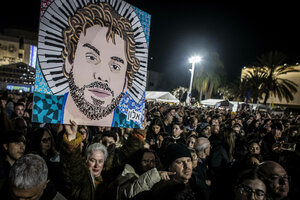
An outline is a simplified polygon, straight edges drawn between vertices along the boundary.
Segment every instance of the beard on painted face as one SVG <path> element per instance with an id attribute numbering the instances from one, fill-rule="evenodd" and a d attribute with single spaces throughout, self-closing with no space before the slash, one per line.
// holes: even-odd
<path id="1" fill-rule="evenodd" d="M 76 85 L 74 80 L 73 71 L 71 70 L 69 78 L 69 87 L 70 93 L 73 99 L 73 100 L 78 108 L 85 116 L 91 120 L 98 120 L 103 118 L 112 113 L 119 103 L 124 93 L 122 92 L 116 97 L 114 97 L 114 93 L 109 87 L 107 83 L 103 83 L 99 81 L 96 81 L 84 86 L 80 88 Z M 93 103 L 88 102 L 84 97 L 85 91 L 85 89 L 90 89 L 93 88 L 97 88 L 105 91 L 111 94 L 112 98 L 111 103 L 106 106 L 102 106 L 104 103 L 104 101 L 91 97 Z"/>

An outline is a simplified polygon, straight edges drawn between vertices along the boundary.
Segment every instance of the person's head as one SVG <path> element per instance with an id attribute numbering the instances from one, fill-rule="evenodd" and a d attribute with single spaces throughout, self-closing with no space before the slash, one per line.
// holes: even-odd
<path id="1" fill-rule="evenodd" d="M 192 117 L 190 121 L 190 127 L 193 128 L 197 127 L 198 123 L 198 118 L 194 117 Z"/>
<path id="2" fill-rule="evenodd" d="M 214 134 L 219 134 L 220 130 L 220 125 L 212 125 L 211 128 L 211 133 Z"/>
<path id="3" fill-rule="evenodd" d="M 209 123 L 204 122 L 202 123 L 198 126 L 197 131 L 199 135 L 202 135 L 208 138 L 211 136 L 211 127 Z"/>
<path id="4" fill-rule="evenodd" d="M 9 165 L 13 165 L 14 162 L 22 156 L 23 156 L 25 151 L 26 145 L 26 140 L 24 134 L 21 132 L 16 130 L 12 130 L 5 133 L 3 142 L 2 146 L 6 154 L 6 160 L 11 164 Z"/>
<path id="5" fill-rule="evenodd" d="M 11 123 L 14 129 L 18 130 L 22 132 L 26 135 L 28 131 L 28 125 L 26 121 L 23 117 L 16 117 L 12 119 L 11 118 Z"/>
<path id="6" fill-rule="evenodd" d="M 164 123 L 167 125 L 171 124 L 173 121 L 174 117 L 169 113 L 168 112 L 164 118 Z"/>
<path id="7" fill-rule="evenodd" d="M 77 10 L 75 14 L 69 18 L 69 26 L 64 30 L 63 35 L 65 48 L 63 49 L 62 56 L 64 60 L 63 72 L 65 76 L 69 81 L 69 87 L 70 93 L 74 102 L 82 113 L 88 118 L 94 120 L 98 120 L 110 114 L 115 109 L 126 90 L 132 87 L 132 83 L 134 79 L 134 74 L 138 71 L 140 62 L 135 56 L 135 41 L 132 26 L 129 20 L 120 16 L 108 3 L 104 3 L 92 4 L 92 3 L 82 8 Z"/>
<path id="8" fill-rule="evenodd" d="M 183 132 L 184 127 L 183 124 L 175 123 L 174 122 L 172 132 L 173 136 L 177 137 L 181 136 L 181 135 Z"/>
<path id="9" fill-rule="evenodd" d="M 192 135 L 188 136 L 188 137 L 186 142 L 189 149 L 193 149 L 194 147 L 195 141 L 196 143 L 197 136 L 195 135 Z"/>
<path id="10" fill-rule="evenodd" d="M 144 148 L 136 151 L 129 160 L 129 162 L 128 163 L 134 168 L 136 173 L 140 175 L 154 168 L 158 168 L 159 171 L 161 167 L 161 165 L 159 159 L 155 151 L 150 149 L 144 149 Z"/>
<path id="11" fill-rule="evenodd" d="M 224 134 L 224 140 L 225 142 L 228 146 L 229 147 L 228 150 L 230 160 L 233 160 L 234 158 L 235 149 L 236 141 L 236 132 L 235 132 L 231 129 L 225 129 Z"/>
<path id="12" fill-rule="evenodd" d="M 207 138 L 203 137 L 199 137 L 198 139 L 197 137 L 194 147 L 198 156 L 201 158 L 205 158 L 210 155 L 210 151 L 211 147 L 210 141 Z"/>
<path id="13" fill-rule="evenodd" d="M 17 117 L 23 117 L 24 116 L 25 108 L 24 104 L 19 102 L 18 104 L 17 102 L 14 106 L 14 111 Z"/>
<path id="14" fill-rule="evenodd" d="M 33 154 L 28 154 L 23 156 L 15 162 L 10 171 L 9 176 L 9 188 L 12 199 L 26 199 L 39 200 L 43 194 L 45 188 L 46 188 L 48 181 L 48 169 L 45 161 L 40 156 Z"/>
<path id="15" fill-rule="evenodd" d="M 106 146 L 106 148 L 107 148 L 112 145 L 116 144 L 117 138 L 117 133 L 113 131 L 108 131 L 110 132 L 105 132 L 102 136 L 102 144 Z"/>
<path id="16" fill-rule="evenodd" d="M 43 128 L 39 128 L 33 131 L 32 135 L 31 133 L 31 138 L 30 138 L 28 147 L 30 152 L 32 151 L 41 153 L 45 155 L 48 155 L 49 152 L 54 153 L 55 153 L 55 148 L 54 139 L 51 132 L 48 128 L 44 127 Z"/>
<path id="17" fill-rule="evenodd" d="M 266 198 L 266 186 L 262 180 L 261 179 L 259 175 L 256 171 L 251 169 L 252 170 L 247 170 L 242 172 L 239 176 L 234 189 L 234 200 L 265 200 Z"/>
<path id="18" fill-rule="evenodd" d="M 212 127 L 214 125 L 219 125 L 219 121 L 217 117 L 213 117 L 215 118 L 212 118 L 211 123 Z"/>
<path id="19" fill-rule="evenodd" d="M 146 149 L 148 150 L 144 152 L 141 160 L 141 164 L 143 172 L 145 172 L 155 167 L 156 167 L 156 161 L 155 152 L 151 151 L 152 150 Z"/>
<path id="20" fill-rule="evenodd" d="M 289 178 L 286 171 L 285 170 L 279 163 L 272 161 L 266 161 L 262 163 L 261 163 L 258 168 L 260 173 L 263 177 L 268 190 L 269 195 L 274 199 L 282 199 L 288 196 L 289 190 Z"/>
<path id="21" fill-rule="evenodd" d="M 159 134 L 158 135 L 156 141 L 157 147 L 159 150 L 162 146 L 162 145 L 164 138 L 168 137 L 170 135 L 168 133 L 164 132 Z"/>
<path id="22" fill-rule="evenodd" d="M 104 165 L 105 160 L 106 160 L 108 155 L 107 148 L 102 144 L 98 143 L 94 143 L 89 146 L 88 147 L 86 150 L 86 159 L 87 165 L 91 173 L 94 177 L 96 177 L 100 176 L 101 173 Z"/>
<path id="23" fill-rule="evenodd" d="M 190 152 L 190 151 L 184 144 L 178 143 L 174 143 L 176 144 L 170 144 L 166 149 L 164 153 L 165 153 L 165 165 L 168 170 L 172 172 L 176 172 L 176 174 L 172 176 L 176 182 L 183 183 L 188 183 L 189 179 L 191 178 L 192 172 L 192 158 Z"/>
<path id="24" fill-rule="evenodd" d="M 197 167 L 198 161 L 198 157 L 195 149 L 190 149 L 190 151 L 192 159 L 192 167 L 193 169 Z"/>
<path id="25" fill-rule="evenodd" d="M 151 127 L 151 131 L 156 134 L 157 134 L 161 131 L 162 127 L 163 126 L 160 118 L 157 118 L 153 119 L 153 120 L 150 126 Z"/>
<path id="26" fill-rule="evenodd" d="M 88 131 L 88 130 L 87 126 L 78 126 L 78 131 L 82 136 L 83 140 L 86 140 L 86 142 L 89 136 Z"/>
<path id="27" fill-rule="evenodd" d="M 232 127 L 233 131 L 237 134 L 240 134 L 241 130 L 241 125 L 237 123 L 234 123 Z"/>
<path id="28" fill-rule="evenodd" d="M 276 122 L 271 125 L 273 136 L 276 138 L 280 138 L 282 135 L 282 131 L 283 127 L 281 123 L 280 122 Z"/>
<path id="29" fill-rule="evenodd" d="M 260 154 L 261 149 L 259 143 L 254 141 L 250 143 L 248 147 L 248 150 L 250 154 Z"/>

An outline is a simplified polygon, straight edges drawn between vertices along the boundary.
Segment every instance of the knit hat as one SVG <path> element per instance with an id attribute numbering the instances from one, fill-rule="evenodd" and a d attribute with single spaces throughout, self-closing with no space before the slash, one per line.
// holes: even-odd
<path id="1" fill-rule="evenodd" d="M 166 168 L 168 168 L 176 159 L 184 157 L 188 157 L 192 158 L 190 152 L 190 151 L 187 147 L 187 146 L 181 143 L 176 143 L 174 144 L 170 144 L 166 149 L 164 154 L 165 156 L 164 163 Z"/>
<path id="2" fill-rule="evenodd" d="M 197 128 L 196 131 L 198 134 L 202 134 L 201 133 L 206 127 L 210 126 L 210 124 L 205 122 L 201 123 Z"/>

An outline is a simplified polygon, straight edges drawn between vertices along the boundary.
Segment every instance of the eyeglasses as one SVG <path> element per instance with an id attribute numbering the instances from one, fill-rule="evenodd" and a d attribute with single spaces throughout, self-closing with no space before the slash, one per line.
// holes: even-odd
<path id="1" fill-rule="evenodd" d="M 264 197 L 266 196 L 266 193 L 263 191 L 258 189 L 254 190 L 250 187 L 245 185 L 238 185 L 239 190 L 242 195 L 248 196 L 252 196 L 253 193 L 255 197 L 255 199 L 261 200 L 265 198 Z"/>
<path id="2" fill-rule="evenodd" d="M 43 138 L 41 141 L 41 142 L 46 143 L 51 142 L 51 137 L 47 138 Z"/>

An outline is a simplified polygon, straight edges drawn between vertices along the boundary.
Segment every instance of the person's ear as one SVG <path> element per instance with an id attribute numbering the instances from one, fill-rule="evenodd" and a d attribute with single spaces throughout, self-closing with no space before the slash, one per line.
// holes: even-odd
<path id="1" fill-rule="evenodd" d="M 51 181 L 48 179 L 44 185 L 43 187 L 43 191 L 47 186 L 47 184 Z"/>
<path id="2" fill-rule="evenodd" d="M 8 144 L 3 144 L 3 148 L 7 151 L 8 149 Z"/>
<path id="3" fill-rule="evenodd" d="M 204 148 L 204 152 L 207 156 L 208 154 L 208 148 L 206 148 L 205 150 Z"/>

